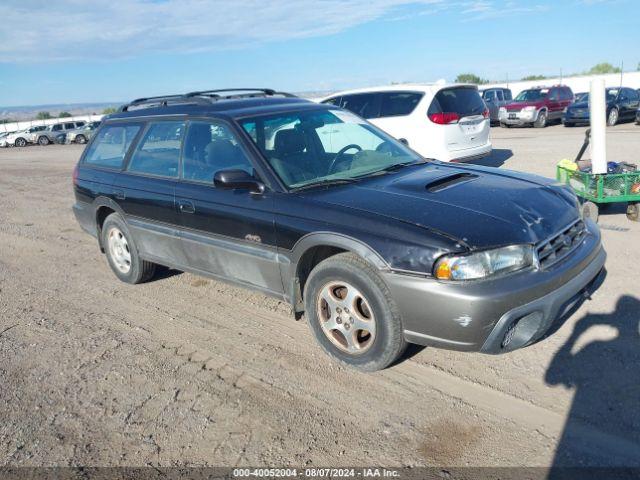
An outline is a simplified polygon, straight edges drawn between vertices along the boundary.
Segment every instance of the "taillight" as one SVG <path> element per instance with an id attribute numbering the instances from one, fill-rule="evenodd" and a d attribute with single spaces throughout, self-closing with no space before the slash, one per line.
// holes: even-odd
<path id="1" fill-rule="evenodd" d="M 76 166 L 74 168 L 72 175 L 72 180 L 74 185 L 77 185 L 78 181 L 78 173 L 79 169 L 77 163 Z"/>
<path id="2" fill-rule="evenodd" d="M 443 112 L 441 113 L 437 113 L 429 114 L 428 116 L 431 121 L 437 124 L 443 125 L 457 123 L 460 118 L 458 114 L 454 112 Z"/>
<path id="3" fill-rule="evenodd" d="M 483 112 L 483 117 L 486 118 L 484 119 L 489 118 L 490 112 L 488 108 L 485 108 Z"/>

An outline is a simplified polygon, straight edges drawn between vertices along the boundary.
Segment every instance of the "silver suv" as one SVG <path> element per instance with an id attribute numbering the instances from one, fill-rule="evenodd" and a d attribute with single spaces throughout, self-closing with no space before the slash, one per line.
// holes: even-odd
<path id="1" fill-rule="evenodd" d="M 66 122 L 50 125 L 45 129 L 36 133 L 28 140 L 39 145 L 47 145 L 56 141 L 56 137 L 61 134 L 65 134 L 69 131 L 79 128 L 85 125 L 86 121 L 69 121 L 71 122 Z"/>

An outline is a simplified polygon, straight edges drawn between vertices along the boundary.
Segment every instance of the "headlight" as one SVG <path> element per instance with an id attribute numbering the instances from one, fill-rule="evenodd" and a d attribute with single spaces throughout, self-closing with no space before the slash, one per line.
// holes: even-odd
<path id="1" fill-rule="evenodd" d="M 523 111 L 530 112 L 536 111 L 538 109 L 534 106 L 527 106 L 522 109 Z"/>
<path id="2" fill-rule="evenodd" d="M 533 247 L 529 245 L 514 245 L 496 249 L 483 251 L 464 255 L 449 255 L 441 258 L 435 263 L 434 275 L 438 280 L 470 280 L 483 278 L 502 273 L 512 272 L 533 265 Z"/>

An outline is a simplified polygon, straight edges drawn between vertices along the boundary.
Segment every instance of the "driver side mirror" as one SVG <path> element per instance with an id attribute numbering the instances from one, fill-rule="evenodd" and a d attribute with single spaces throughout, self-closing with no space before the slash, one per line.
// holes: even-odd
<path id="1" fill-rule="evenodd" d="M 247 172 L 239 169 L 230 169 L 216 172 L 214 176 L 214 184 L 217 188 L 221 188 L 230 190 L 237 189 L 246 189 L 253 193 L 262 194 L 265 190 L 265 185 Z"/>

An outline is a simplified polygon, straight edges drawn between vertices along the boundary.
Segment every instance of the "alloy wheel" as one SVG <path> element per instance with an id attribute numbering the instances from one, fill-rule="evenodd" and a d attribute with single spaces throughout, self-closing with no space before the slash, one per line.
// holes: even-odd
<path id="1" fill-rule="evenodd" d="M 339 349 L 350 354 L 360 354 L 366 352 L 373 344 L 376 334 L 376 322 L 373 311 L 364 295 L 356 288 L 350 284 L 342 281 L 333 281 L 323 286 L 318 296 L 317 303 L 317 311 L 323 333 Z"/>
<path id="2" fill-rule="evenodd" d="M 108 236 L 108 245 L 110 256 L 117 269 L 126 275 L 131 269 L 131 254 L 127 240 L 123 233 L 118 228 L 114 227 L 110 229 Z"/>

